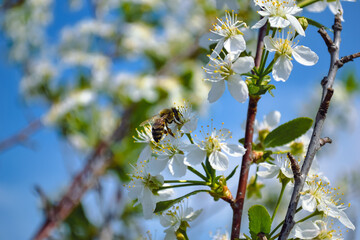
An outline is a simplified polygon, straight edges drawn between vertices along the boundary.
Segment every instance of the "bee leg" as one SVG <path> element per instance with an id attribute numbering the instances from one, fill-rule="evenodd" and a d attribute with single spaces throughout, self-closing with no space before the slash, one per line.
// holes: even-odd
<path id="1" fill-rule="evenodd" d="M 175 136 L 169 127 L 167 122 L 165 123 L 167 131 L 171 136 L 175 137 Z"/>

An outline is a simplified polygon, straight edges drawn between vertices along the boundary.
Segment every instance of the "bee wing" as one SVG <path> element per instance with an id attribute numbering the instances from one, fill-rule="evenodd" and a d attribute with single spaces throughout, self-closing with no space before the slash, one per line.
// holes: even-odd
<path id="1" fill-rule="evenodd" d="M 159 115 L 157 114 L 141 123 L 140 126 L 144 126 L 148 124 L 152 124 L 153 123 L 155 119 L 159 117 Z"/>

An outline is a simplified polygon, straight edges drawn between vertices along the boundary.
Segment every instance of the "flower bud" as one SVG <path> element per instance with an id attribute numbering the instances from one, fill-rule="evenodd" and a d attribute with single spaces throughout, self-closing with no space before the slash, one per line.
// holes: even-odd
<path id="1" fill-rule="evenodd" d="M 308 22 L 306 18 L 302 17 L 298 19 L 298 20 L 300 24 L 304 30 L 305 31 L 306 30 L 308 26 Z"/>

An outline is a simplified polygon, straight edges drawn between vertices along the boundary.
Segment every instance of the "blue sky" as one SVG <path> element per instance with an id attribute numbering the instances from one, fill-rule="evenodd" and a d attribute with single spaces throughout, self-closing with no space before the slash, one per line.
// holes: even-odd
<path id="1" fill-rule="evenodd" d="M 57 196 L 67 185 L 71 177 L 82 159 L 80 155 L 75 153 L 66 143 L 61 140 L 54 129 L 48 128 L 40 131 L 33 135 L 30 147 L 16 146 L 0 154 L 0 239 L 11 239 L 16 240 L 29 239 L 42 221 L 41 212 L 39 208 L 39 202 L 34 192 L 34 185 L 39 185 L 51 196 Z M 298 109 L 303 100 L 307 100 L 314 86 L 318 85 L 327 72 L 329 63 L 327 49 L 320 36 L 312 26 L 306 33 L 308 37 L 301 40 L 301 44 L 308 46 L 320 56 L 319 62 L 313 67 L 308 67 L 295 63 L 291 78 L 287 83 L 276 83 L 275 99 L 268 94 L 261 99 L 258 112 L 258 119 L 262 119 L 263 115 L 273 110 L 280 110 L 282 114 L 282 123 L 298 116 Z M 0 119 L 0 139 L 4 139 L 26 126 L 31 119 L 36 119 L 44 111 L 43 107 L 26 106 L 19 92 L 19 83 L 22 75 L 17 66 L 7 62 L 6 55 L 2 54 L 0 61 L 1 84 L 0 93 L 0 112 L 2 112 Z M 359 148 L 354 147 L 360 132 L 359 126 L 351 132 L 343 132 L 337 142 L 342 144 L 334 143 L 331 147 L 337 150 L 330 159 L 326 159 L 327 164 L 323 164 L 322 168 L 334 181 L 339 175 L 339 168 L 343 170 L 351 169 L 352 161 L 359 161 Z M 200 124 L 206 124 L 210 118 L 214 118 L 215 123 L 225 122 L 225 126 L 231 129 L 236 137 L 242 137 L 240 126 L 246 115 L 246 104 L 237 103 L 227 91 L 222 98 L 210 107 L 209 117 L 200 120 Z M 345 20 L 342 33 L 341 56 L 360 51 L 359 2 L 353 3 L 344 2 Z M 54 21 L 49 30 L 49 34 L 54 40 L 59 37 L 59 29 L 82 18 L 89 17 L 90 10 L 86 8 L 79 12 L 70 14 L 65 4 L 55 0 L 57 12 L 55 12 Z M 304 15 L 314 19 L 330 27 L 333 23 L 333 17 L 328 9 L 322 13 L 314 14 L 304 11 Z M 360 60 L 347 64 L 339 73 L 339 77 L 348 69 L 356 69 L 360 72 Z M 224 227 L 223 222 L 216 222 L 209 220 L 215 226 Z M 3 38 L 0 38 L 0 47 L 4 50 Z M 358 98 L 355 102 L 358 110 L 360 105 Z M 347 165 L 340 165 L 339 159 Z M 214 206 L 225 204 L 217 202 Z M 229 211 L 224 208 L 227 216 Z M 195 226 L 200 227 L 201 223 Z M 158 231 L 162 231 L 161 227 Z"/>

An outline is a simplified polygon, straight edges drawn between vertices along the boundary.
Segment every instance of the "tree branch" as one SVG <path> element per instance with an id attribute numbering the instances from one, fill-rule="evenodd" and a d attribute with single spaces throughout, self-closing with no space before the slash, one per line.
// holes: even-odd
<path id="1" fill-rule="evenodd" d="M 322 142 L 320 137 L 326 117 L 331 98 L 333 94 L 333 90 L 332 88 L 338 68 L 337 62 L 339 59 L 339 51 L 341 38 L 340 35 L 342 28 L 340 15 L 335 15 L 335 22 L 333 26 L 334 32 L 334 40 L 329 41 L 328 35 L 324 33 L 324 29 L 320 29 L 319 32 L 323 38 L 328 48 L 331 58 L 329 70 L 327 77 L 324 78 L 322 82 L 322 94 L 321 103 L 317 113 L 314 128 L 308 149 L 300 174 L 298 181 L 295 181 L 294 187 L 287 213 L 279 236 L 279 240 L 286 240 L 288 237 L 295 223 L 294 219 L 300 196 L 300 192 L 304 185 L 306 177 L 309 171 L 316 153 L 320 148 L 322 143 L 324 144 L 324 139 Z"/>
<path id="2" fill-rule="evenodd" d="M 342 57 L 342 58 L 338 60 L 337 64 L 339 68 L 340 68 L 346 63 L 350 61 L 353 61 L 353 59 L 360 57 L 360 52 L 357 52 L 357 53 Z"/>
<path id="3" fill-rule="evenodd" d="M 52 230 L 68 216 L 79 203 L 84 193 L 90 188 L 91 188 L 98 178 L 106 169 L 111 162 L 112 158 L 112 153 L 110 148 L 113 143 L 121 141 L 125 137 L 129 130 L 130 121 L 130 117 L 135 107 L 131 106 L 124 110 L 120 126 L 115 131 L 108 141 L 101 142 L 88 158 L 87 163 L 82 171 L 77 174 L 71 184 L 68 190 L 58 203 L 53 209 L 52 215 L 48 216 L 43 224 L 35 235 L 34 240 L 39 240 L 47 238 Z"/>
<path id="4" fill-rule="evenodd" d="M 257 111 L 257 104 L 261 96 L 249 96 L 249 102 L 247 116 L 245 134 L 245 142 L 244 146 L 246 150 L 245 154 L 243 155 L 238 187 L 236 195 L 234 200 L 231 206 L 233 210 L 233 216 L 231 238 L 233 240 L 238 239 L 240 234 L 241 220 L 243 209 L 244 201 L 246 194 L 246 189 L 249 171 L 252 159 L 252 147 L 254 128 L 254 124 Z M 261 58 L 263 51 L 263 45 L 264 47 L 263 39 L 265 35 L 267 25 L 265 25 L 259 29 L 257 48 L 255 59 L 255 67 L 260 67 Z"/>
<path id="5" fill-rule="evenodd" d="M 19 132 L 12 136 L 0 142 L 0 152 L 4 151 L 10 148 L 16 144 L 17 144 L 21 143 L 25 141 L 34 133 L 40 129 L 44 126 L 40 118 L 28 124 L 28 126 L 27 126 Z"/>

